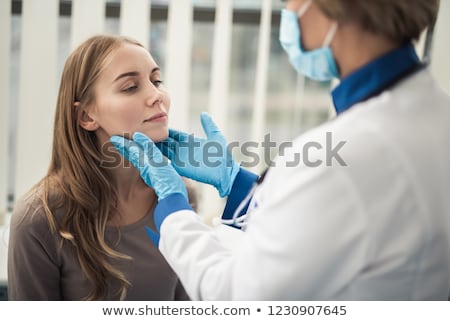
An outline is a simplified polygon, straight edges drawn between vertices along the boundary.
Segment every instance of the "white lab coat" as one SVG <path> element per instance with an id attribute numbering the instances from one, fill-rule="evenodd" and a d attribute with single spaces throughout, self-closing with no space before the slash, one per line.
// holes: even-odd
<path id="1" fill-rule="evenodd" d="M 336 119 L 298 138 L 290 149 L 277 159 L 277 165 L 270 170 L 253 198 L 256 204 L 249 219 L 247 231 L 241 233 L 238 247 L 230 251 L 210 227 L 203 224 L 194 212 L 180 211 L 169 216 L 162 224 L 159 249 L 178 275 L 192 299 L 197 300 L 446 300 L 450 290 L 450 98 L 437 86 L 427 70 L 422 70 L 378 96 L 353 107 Z M 334 160 L 332 166 L 308 167 L 303 163 L 294 167 L 286 165 L 296 153 L 302 153 L 306 142 L 317 142 L 326 147 L 326 132 L 332 133 L 333 147 L 341 141 L 346 142 L 339 154 L 348 166 L 341 166 Z M 323 150 L 312 149 L 308 161 L 326 160 Z"/>

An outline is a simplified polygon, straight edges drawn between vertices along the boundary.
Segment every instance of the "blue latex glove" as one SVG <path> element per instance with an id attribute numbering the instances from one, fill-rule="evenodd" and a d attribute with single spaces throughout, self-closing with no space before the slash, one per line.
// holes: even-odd
<path id="1" fill-rule="evenodd" d="M 133 135 L 133 141 L 127 139 L 119 136 L 113 136 L 109 139 L 113 145 L 127 160 L 131 162 L 133 166 L 139 170 L 141 177 L 147 185 L 154 189 L 159 201 L 167 197 L 172 194 L 181 193 L 188 201 L 188 194 L 184 182 L 180 176 L 164 157 L 160 150 L 157 148 L 152 140 L 143 134 L 138 132 Z"/>
<path id="2" fill-rule="evenodd" d="M 212 185 L 218 190 L 221 197 L 228 196 L 230 192 L 235 179 L 241 167 L 233 159 L 224 136 L 213 121 L 209 114 L 203 112 L 200 117 L 202 126 L 206 135 L 206 139 L 201 138 L 182 132 L 174 130 L 169 130 L 169 138 L 163 142 L 157 144 L 164 155 L 170 159 L 172 165 L 180 175 L 187 177 L 200 182 Z"/>
<path id="3" fill-rule="evenodd" d="M 113 136 L 109 139 L 113 145 L 133 166 L 139 170 L 141 177 L 147 185 L 153 188 L 158 197 L 158 204 L 155 209 L 154 216 L 154 220 L 157 231 L 153 231 L 150 227 L 146 227 L 146 233 L 153 243 L 158 247 L 160 238 L 159 232 L 163 221 L 171 214 L 179 210 L 188 209 L 192 210 L 188 203 L 188 194 L 184 183 L 179 175 L 155 145 L 150 138 L 141 133 L 135 133 L 132 141 L 120 136 Z"/>

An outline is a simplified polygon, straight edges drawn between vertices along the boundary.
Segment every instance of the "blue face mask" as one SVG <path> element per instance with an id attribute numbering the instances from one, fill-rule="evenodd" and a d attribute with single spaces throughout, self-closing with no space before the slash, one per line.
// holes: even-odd
<path id="1" fill-rule="evenodd" d="M 337 24 L 333 25 L 327 35 L 323 45 L 321 48 L 309 51 L 302 50 L 301 41 L 301 33 L 298 21 L 310 6 L 313 1 L 309 1 L 298 13 L 284 9 L 282 10 L 281 15 L 280 36 L 279 36 L 281 45 L 288 55 L 291 64 L 298 72 L 316 81 L 327 81 L 340 76 L 330 47 L 329 46 L 334 36 L 337 29 Z"/>

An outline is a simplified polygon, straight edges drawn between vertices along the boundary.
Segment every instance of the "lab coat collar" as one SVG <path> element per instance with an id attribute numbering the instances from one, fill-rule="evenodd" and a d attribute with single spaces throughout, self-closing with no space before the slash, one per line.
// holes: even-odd
<path id="1" fill-rule="evenodd" d="M 412 72 L 419 69 L 422 65 L 416 53 L 414 46 L 410 43 L 384 55 L 361 68 L 342 79 L 340 83 L 332 92 L 333 102 L 338 115 L 356 104 L 379 94 L 410 74 Z"/>

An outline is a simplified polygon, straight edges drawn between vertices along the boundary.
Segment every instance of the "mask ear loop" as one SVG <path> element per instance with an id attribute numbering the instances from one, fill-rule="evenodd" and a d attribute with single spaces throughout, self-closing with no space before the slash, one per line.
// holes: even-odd
<path id="1" fill-rule="evenodd" d="M 328 47 L 331 43 L 337 31 L 338 26 L 337 22 L 334 22 L 330 28 L 330 29 L 327 34 L 323 43 L 322 47 Z M 313 0 L 308 0 L 297 12 L 298 17 L 301 18 L 311 6 L 313 2 Z"/>
<path id="2" fill-rule="evenodd" d="M 312 4 L 313 0 L 308 0 L 297 12 L 298 17 L 301 18 L 306 12 L 310 7 Z"/>
<path id="3" fill-rule="evenodd" d="M 337 22 L 334 22 L 330 28 L 330 29 L 327 34 L 323 43 L 323 46 L 321 47 L 328 47 L 331 43 L 337 31 L 338 26 Z"/>

